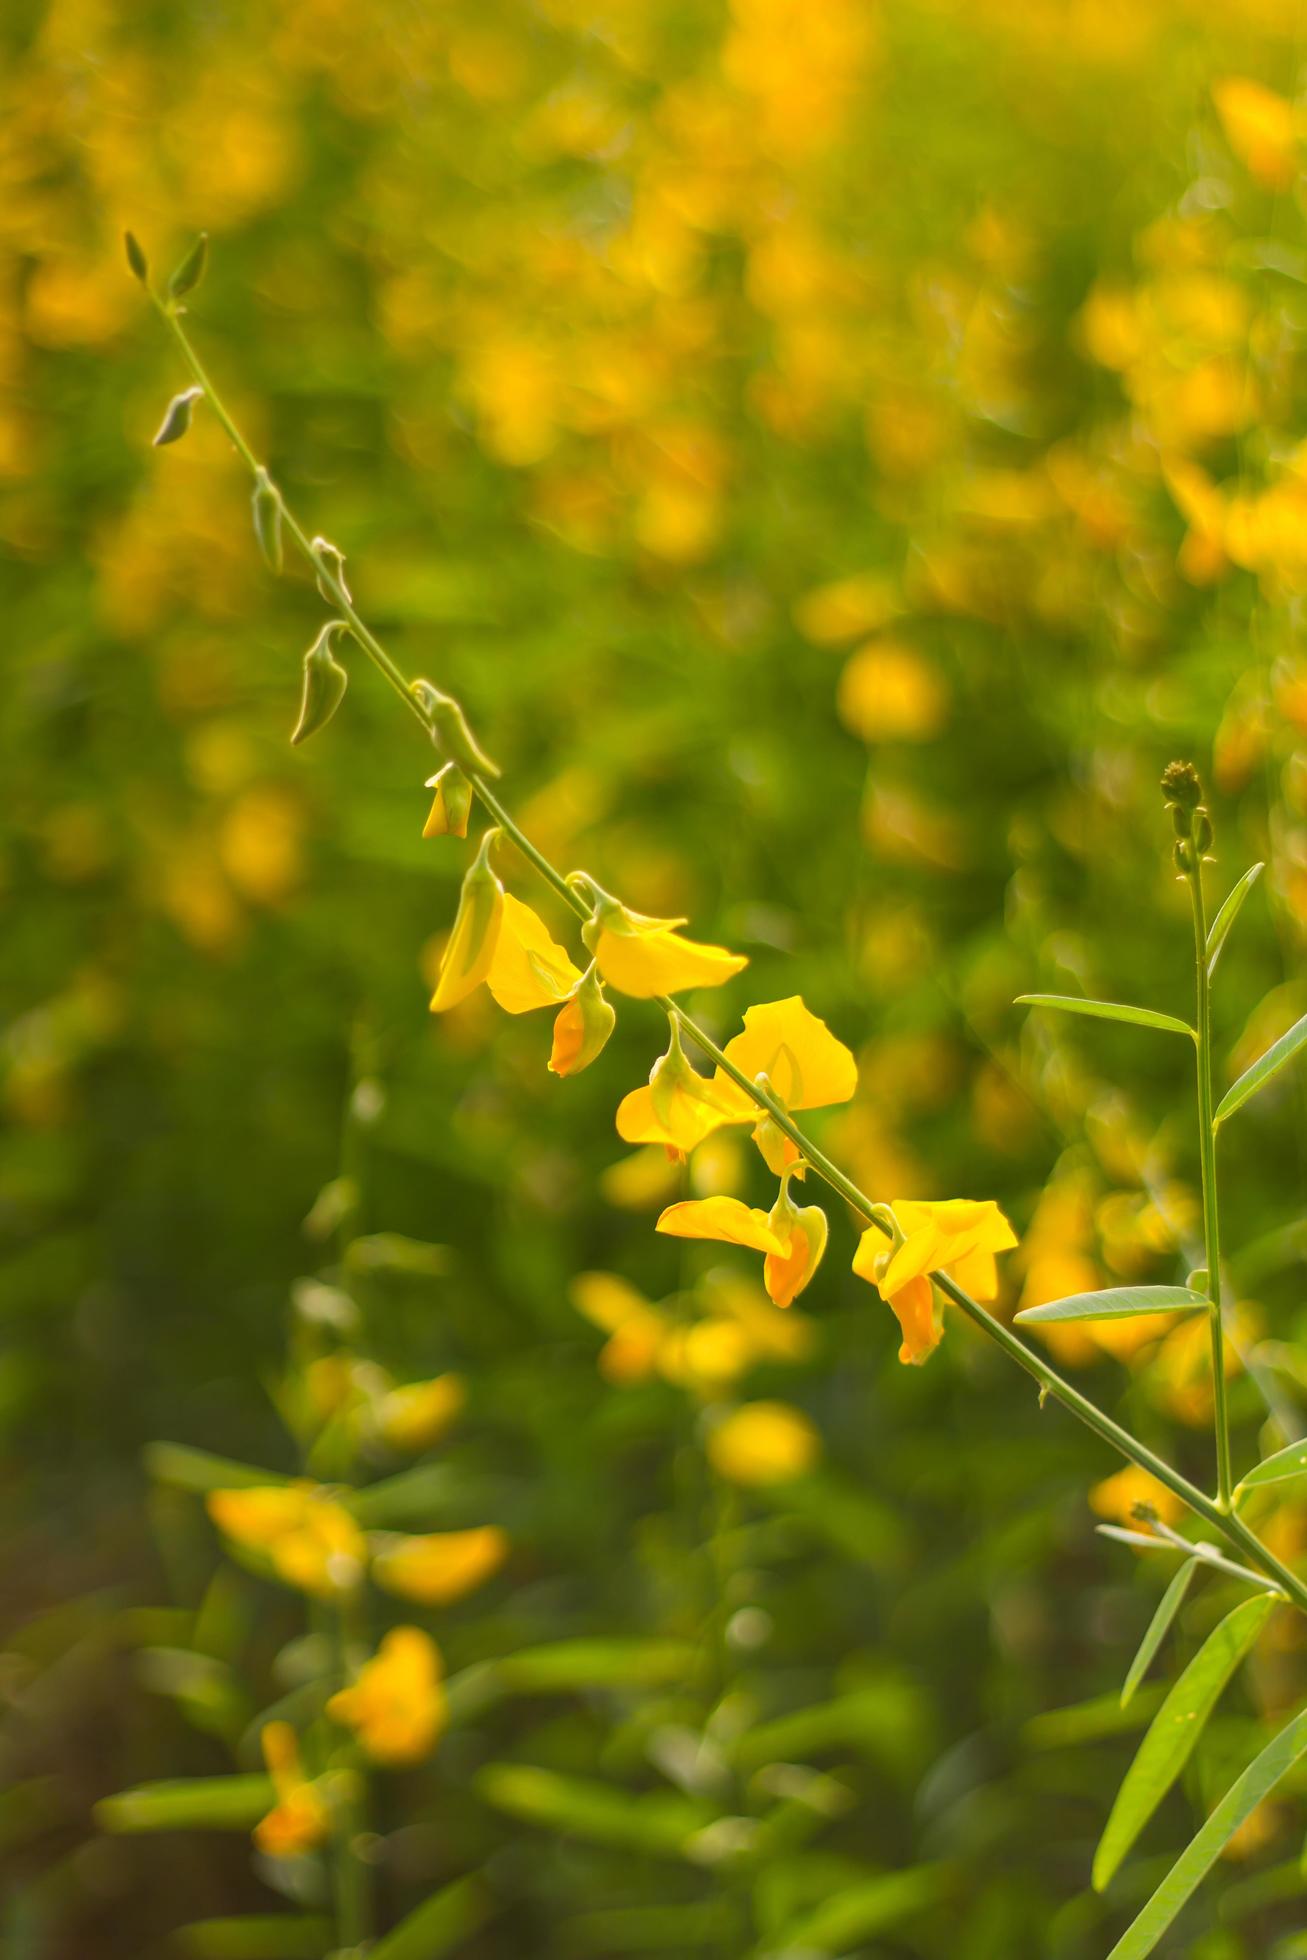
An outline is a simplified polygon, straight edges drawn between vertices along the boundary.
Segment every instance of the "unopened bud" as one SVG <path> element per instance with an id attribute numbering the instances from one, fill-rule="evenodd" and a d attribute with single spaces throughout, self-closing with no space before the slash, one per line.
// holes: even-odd
<path id="1" fill-rule="evenodd" d="M 257 470 L 252 502 L 252 511 L 254 530 L 264 561 L 274 573 L 280 574 L 283 568 L 282 503 L 280 493 L 269 477 L 266 469 L 261 466 Z"/>
<path id="2" fill-rule="evenodd" d="M 175 396 L 169 404 L 163 421 L 153 440 L 153 446 L 165 446 L 178 441 L 190 429 L 193 403 L 203 395 L 203 388 L 195 385 Z"/>
<path id="3" fill-rule="evenodd" d="M 788 1196 L 789 1174 L 782 1177 L 780 1190 L 767 1222 L 787 1249 L 783 1254 L 768 1253 L 764 1266 L 764 1281 L 768 1294 L 776 1305 L 787 1308 L 808 1285 L 820 1264 L 827 1244 L 828 1221 L 820 1206 L 795 1207 Z"/>
<path id="4" fill-rule="evenodd" d="M 1164 768 L 1161 784 L 1166 801 L 1188 810 L 1196 810 L 1203 801 L 1202 785 L 1194 765 L 1185 761 L 1173 761 Z"/>
<path id="5" fill-rule="evenodd" d="M 199 285 L 206 267 L 208 248 L 208 234 L 202 230 L 173 273 L 169 282 L 169 294 L 174 299 L 179 299 Z"/>
<path id="6" fill-rule="evenodd" d="M 457 763 L 469 774 L 482 774 L 496 779 L 502 772 L 480 747 L 470 729 L 460 704 L 424 678 L 411 682 L 411 690 L 430 726 L 433 742 L 449 760 Z"/>
<path id="7" fill-rule="evenodd" d="M 491 852 L 503 833 L 496 827 L 485 831 L 476 856 L 463 879 L 455 921 L 441 961 L 436 988 L 430 1002 L 431 1012 L 442 1013 L 462 1000 L 487 978 L 497 946 L 504 913 L 504 889 L 490 862 Z"/>
<path id="8" fill-rule="evenodd" d="M 345 555 L 332 543 L 320 535 L 312 540 L 311 549 L 319 567 L 317 582 L 319 593 L 330 602 L 338 602 L 340 597 L 352 605 L 352 596 L 344 575 Z"/>
<path id="9" fill-rule="evenodd" d="M 466 837 L 472 797 L 471 783 L 456 763 L 449 762 L 435 775 L 427 780 L 426 787 L 434 789 L 434 799 L 421 835 L 425 838 L 448 835 L 462 838 Z"/>
<path id="10" fill-rule="evenodd" d="M 548 1064 L 550 1071 L 561 1077 L 578 1073 L 596 1059 L 608 1041 L 616 1024 L 616 1012 L 605 996 L 596 966 L 592 963 L 555 1020 L 551 1055 Z"/>
<path id="11" fill-rule="evenodd" d="M 124 242 L 127 261 L 131 272 L 143 286 L 148 286 L 148 263 L 143 250 L 133 233 L 128 229 L 124 234 Z"/>
<path id="12" fill-rule="evenodd" d="M 336 636 L 348 629 L 344 621 L 333 620 L 324 625 L 304 658 L 303 688 L 299 718 L 290 739 L 293 745 L 298 745 L 321 728 L 332 718 L 345 694 L 348 680 L 346 669 L 336 660 L 332 648 Z"/>

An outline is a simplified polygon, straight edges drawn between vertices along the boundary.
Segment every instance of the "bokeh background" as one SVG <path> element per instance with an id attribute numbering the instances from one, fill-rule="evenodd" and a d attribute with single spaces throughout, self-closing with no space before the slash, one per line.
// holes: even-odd
<path id="1" fill-rule="evenodd" d="M 862 1090 L 822 1139 L 877 1196 L 996 1196 L 1022 1231 L 1002 1310 L 1091 1284 L 1184 1278 L 1198 1225 L 1186 1056 L 1125 1028 L 1026 1021 L 1010 999 L 1034 985 L 1186 1010 L 1191 951 L 1156 781 L 1172 754 L 1193 755 L 1212 785 L 1220 889 L 1257 857 L 1269 866 L 1221 969 L 1219 1068 L 1235 1073 L 1307 1005 L 1307 498 L 1301 9 L 1287 0 L 1031 0 L 485 0 L 173 4 L 14 0 L 0 22 L 0 523 L 6 548 L 0 758 L 0 1224 L 5 1952 L 16 1960 L 175 1954 L 185 1922 L 283 1909 L 243 1834 L 106 1838 L 91 1807 L 126 1783 L 250 1767 L 247 1717 L 275 1697 L 276 1651 L 302 1628 L 302 1600 L 246 1576 L 226 1656 L 247 1714 L 197 1710 L 146 1653 L 175 1649 L 222 1560 L 199 1503 L 146 1473 L 159 1438 L 287 1472 L 295 1463 L 272 1392 L 293 1350 L 292 1282 L 323 1267 L 321 1189 L 354 1176 L 362 1231 L 444 1249 L 351 1273 L 367 1354 L 401 1381 L 457 1369 L 469 1399 L 414 1528 L 498 1519 L 513 1550 L 491 1585 L 430 1620 L 452 1673 L 557 1639 L 718 1642 L 724 1675 L 505 1698 L 453 1729 L 431 1766 L 384 1784 L 378 1880 L 387 1919 L 470 1872 L 494 1905 L 457 1948 L 471 1956 L 831 1952 L 942 1960 L 1098 1960 L 1250 1742 L 1302 1684 L 1291 1634 L 1264 1650 L 1109 1900 L 1088 1892 L 1090 1850 L 1134 1741 L 1110 1708 L 1159 1581 L 1095 1532 L 1086 1493 L 1116 1466 L 959 1322 L 927 1369 L 901 1368 L 891 1317 L 847 1268 L 853 1235 L 832 1202 L 832 1247 L 790 1344 L 741 1343 L 714 1372 L 615 1357 L 571 1297 L 576 1273 L 615 1273 L 652 1301 L 757 1281 L 752 1260 L 656 1240 L 653 1216 L 680 1188 L 764 1193 L 749 1146 L 706 1144 L 687 1171 L 619 1143 L 612 1112 L 663 1046 L 657 1014 L 629 1002 L 602 1062 L 570 1083 L 548 1076 L 545 1017 L 509 1022 L 482 997 L 436 1024 L 425 999 L 465 854 L 420 837 L 432 756 L 379 680 L 360 670 L 332 727 L 292 753 L 300 657 L 324 615 L 308 577 L 266 575 L 248 524 L 248 482 L 210 416 L 166 451 L 149 444 L 181 369 L 122 262 L 124 224 L 165 271 L 202 226 L 214 247 L 191 323 L 215 377 L 304 521 L 346 550 L 356 599 L 404 668 L 457 691 L 505 772 L 508 800 L 554 858 L 751 955 L 745 978 L 696 1005 L 722 1039 L 748 1001 L 799 992 L 860 1055 Z M 820 1712 L 758 1745 L 829 1777 L 752 1878 L 713 1840 L 692 1855 L 535 1812 L 504 1764 L 714 1806 L 713 1774 L 684 1749 L 723 1692 L 746 1726 Z M 1303 1331 L 1304 1085 L 1289 1080 L 1248 1114 L 1224 1161 L 1241 1345 L 1292 1425 L 1307 1405 Z M 1161 1951 L 1215 1960 L 1303 1954 L 1302 1807 L 1291 1791 L 1248 1832 Z M 1062 1340 L 1076 1378 L 1202 1481 L 1211 1477 L 1203 1348 L 1151 1326 L 1130 1341 Z M 740 1489 L 705 1469 L 705 1421 L 733 1398 L 791 1404 L 818 1438 L 803 1476 Z M 1266 1406 L 1244 1372 L 1231 1390 L 1246 1457 Z M 814 1908 L 860 1888 L 877 1903 L 821 1929 Z M 1306 1519 L 1292 1500 L 1264 1522 L 1292 1554 Z"/>

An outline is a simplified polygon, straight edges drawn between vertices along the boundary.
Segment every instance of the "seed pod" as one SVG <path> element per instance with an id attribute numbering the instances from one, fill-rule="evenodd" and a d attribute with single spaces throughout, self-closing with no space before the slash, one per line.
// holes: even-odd
<path id="1" fill-rule="evenodd" d="M 185 435 L 190 427 L 193 403 L 203 395 L 203 389 L 196 384 L 175 396 L 169 404 L 159 430 L 153 438 L 153 446 L 165 446 L 175 442 Z"/>
<path id="2" fill-rule="evenodd" d="M 261 466 L 257 470 L 252 502 L 252 511 L 255 534 L 265 562 L 274 573 L 280 574 L 283 568 L 282 503 L 280 493 L 269 477 L 265 468 Z"/>
<path id="3" fill-rule="evenodd" d="M 132 273 L 143 286 L 148 286 L 148 262 L 139 242 L 131 231 L 127 230 L 124 234 L 124 241 L 127 260 Z"/>
<path id="4" fill-rule="evenodd" d="M 591 964 L 569 1000 L 565 1003 L 555 1021 L 548 1070 L 561 1077 L 570 1076 L 589 1066 L 603 1050 L 616 1024 L 616 1012 L 606 997 L 595 965 Z"/>
<path id="5" fill-rule="evenodd" d="M 290 739 L 293 745 L 298 745 L 326 724 L 334 714 L 345 694 L 348 678 L 346 670 L 334 657 L 331 646 L 336 636 L 348 629 L 344 621 L 333 620 L 324 625 L 304 659 L 304 681 L 299 718 Z"/>
<path id="6" fill-rule="evenodd" d="M 169 292 L 172 299 L 179 299 L 199 285 L 206 268 L 208 248 L 208 233 L 201 231 L 170 277 Z"/>
<path id="7" fill-rule="evenodd" d="M 425 784 L 435 792 L 433 802 L 422 832 L 424 838 L 447 835 L 466 838 L 472 795 L 471 786 L 466 776 L 456 763 L 449 762 Z"/>
<path id="8" fill-rule="evenodd" d="M 469 774 L 480 773 L 496 779 L 501 773 L 499 767 L 481 749 L 471 732 L 460 704 L 423 678 L 411 683 L 411 691 L 429 721 L 433 742 L 449 760 L 456 762 Z"/>
<path id="9" fill-rule="evenodd" d="M 352 603 L 352 596 L 344 575 L 344 554 L 326 538 L 319 536 L 313 539 L 311 548 L 320 565 L 317 583 L 320 594 L 330 603 L 337 603 L 338 596 L 322 575 L 322 567 L 330 575 L 346 601 Z"/>

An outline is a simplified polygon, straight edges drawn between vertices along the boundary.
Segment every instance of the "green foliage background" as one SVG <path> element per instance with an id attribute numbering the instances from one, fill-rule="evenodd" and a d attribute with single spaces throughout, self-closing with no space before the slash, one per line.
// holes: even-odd
<path id="1" fill-rule="evenodd" d="M 203 410 L 184 445 L 150 450 L 176 365 L 120 261 L 124 223 L 165 267 L 205 225 L 214 259 L 191 316 L 206 358 L 299 512 L 345 549 L 359 606 L 405 667 L 455 690 L 498 759 L 513 809 L 563 862 L 750 955 L 748 975 L 698 1007 L 723 1039 L 747 1002 L 799 992 L 861 1056 L 864 1090 L 823 1134 L 877 1196 L 995 1196 L 1024 1233 L 1045 1188 L 1074 1192 L 1075 1252 L 1099 1277 L 1184 1278 L 1196 1229 L 1187 1058 L 1124 1029 L 1025 1027 L 1010 998 L 1037 985 L 1187 1009 L 1188 929 L 1155 782 L 1173 752 L 1214 773 L 1220 889 L 1257 857 L 1269 871 L 1224 962 L 1218 1037 L 1230 1074 L 1301 1012 L 1307 901 L 1307 686 L 1297 505 L 1307 270 L 1297 167 L 1250 156 L 1214 108 L 1213 86 L 1248 76 L 1290 99 L 1301 78 L 1296 8 L 1145 6 L 630 2 L 130 7 L 61 0 L 6 11 L 0 72 L 0 521 L 4 537 L 0 1230 L 4 1503 L 6 1953 L 26 1957 L 160 1953 L 183 1921 L 278 1909 L 241 1836 L 103 1840 L 89 1807 L 129 1781 L 230 1768 L 230 1752 L 141 1679 L 154 1610 L 192 1608 L 219 1557 L 197 1505 L 148 1485 L 141 1450 L 158 1436 L 290 1470 L 267 1382 L 285 1361 L 288 1287 L 317 1257 L 300 1224 L 339 1165 L 341 1110 L 360 1076 L 381 1091 L 359 1147 L 363 1226 L 448 1247 L 442 1280 L 359 1283 L 371 1350 L 403 1380 L 457 1368 L 471 1393 L 428 1524 L 502 1521 L 515 1551 L 494 1585 L 432 1622 L 451 1670 L 571 1636 L 711 1638 L 723 1602 L 762 1608 L 770 1637 L 730 1661 L 756 1721 L 858 1695 L 828 1735 L 793 1739 L 852 1793 L 816 1839 L 777 1846 L 748 1906 L 760 1955 L 829 1895 L 895 1872 L 883 1922 L 812 1934 L 818 1951 L 965 1960 L 1097 1957 L 1302 1674 L 1288 1634 L 1225 1707 L 1187 1783 L 1105 1902 L 1087 1891 L 1091 1849 L 1129 1750 L 1110 1722 L 1046 1712 L 1114 1692 L 1160 1587 L 1093 1532 L 1084 1491 L 1115 1466 L 959 1324 L 926 1370 L 900 1368 L 891 1316 L 850 1272 L 847 1220 L 805 1302 L 821 1337 L 808 1361 L 752 1371 L 740 1393 L 792 1400 L 817 1422 L 825 1454 L 814 1482 L 716 1514 L 696 1400 L 663 1381 L 613 1387 L 567 1289 L 582 1269 L 618 1271 L 657 1301 L 707 1263 L 652 1235 L 658 1196 L 613 1203 L 614 1108 L 662 1047 L 657 1015 L 629 1002 L 603 1061 L 571 1083 L 549 1077 L 541 1017 L 428 1017 L 422 961 L 453 915 L 462 851 L 420 839 L 431 754 L 366 670 L 330 730 L 290 752 L 299 660 L 323 614 L 306 577 L 267 578 L 248 529 L 248 486 Z M 660 1690 L 517 1697 L 454 1729 L 432 1767 L 383 1784 L 381 1892 L 392 1917 L 469 1870 L 482 1871 L 496 1908 L 461 1949 L 475 1956 L 746 1951 L 720 1868 L 540 1827 L 484 1768 L 530 1764 L 635 1791 L 667 1790 L 649 1735 L 703 1720 L 708 1689 L 696 1671 Z M 1227 1152 L 1226 1227 L 1255 1350 L 1292 1409 L 1301 1402 L 1303 1085 L 1259 1105 Z M 1286 1798 L 1160 1950 L 1216 1960 L 1303 1952 L 1299 1807 Z M 1203 1482 L 1211 1476 L 1202 1388 L 1155 1348 L 1079 1357 L 1086 1385 Z M 240 1663 L 258 1707 L 299 1605 L 249 1581 Z M 1244 1376 L 1232 1385 L 1245 1464 L 1265 1411 Z M 745 1157 L 711 1163 L 757 1203 L 765 1181 Z M 1220 523 L 1195 519 L 1194 470 L 1224 503 Z M 1304 1519 L 1286 1502 L 1273 1524 L 1292 1554 Z"/>

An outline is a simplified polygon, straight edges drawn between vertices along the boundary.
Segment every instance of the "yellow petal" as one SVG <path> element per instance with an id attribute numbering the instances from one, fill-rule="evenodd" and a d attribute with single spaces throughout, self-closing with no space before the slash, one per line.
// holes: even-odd
<path id="1" fill-rule="evenodd" d="M 857 1088 L 857 1067 L 853 1055 L 807 1007 L 800 996 L 793 996 L 779 1001 L 754 1005 L 744 1013 L 744 1031 L 726 1044 L 725 1055 L 750 1080 L 765 1072 L 777 1096 L 791 1109 L 818 1108 L 850 1100 Z M 731 1078 L 719 1069 L 716 1080 L 752 1114 L 756 1112 Z"/>
<path id="2" fill-rule="evenodd" d="M 788 1405 L 770 1400 L 743 1404 L 710 1432 L 707 1453 L 715 1471 L 728 1481 L 748 1486 L 760 1486 L 793 1480 L 809 1471 L 820 1457 L 820 1444 L 816 1431 L 806 1417 Z"/>
<path id="3" fill-rule="evenodd" d="M 431 1012 L 443 1012 L 460 1002 L 487 977 L 493 960 L 503 918 L 505 895 L 502 885 L 490 867 L 488 857 L 491 840 L 499 833 L 487 831 L 476 858 L 463 880 L 455 923 L 441 960 L 437 985 L 430 1003 Z"/>
<path id="4" fill-rule="evenodd" d="M 565 1001 L 581 980 L 581 974 L 562 947 L 553 941 L 539 915 L 512 894 L 504 893 L 499 931 L 485 978 L 493 998 L 507 1013 L 518 1014 Z"/>
<path id="5" fill-rule="evenodd" d="M 326 1705 L 330 1718 L 354 1728 L 365 1750 L 375 1761 L 395 1764 L 421 1760 L 432 1750 L 446 1722 L 446 1708 L 439 1651 L 428 1635 L 419 1628 L 401 1626 L 388 1632 L 374 1657 L 362 1667 L 353 1685 L 331 1696 Z"/>
<path id="6" fill-rule="evenodd" d="M 635 1144 L 657 1143 L 686 1154 L 712 1132 L 730 1119 L 712 1099 L 708 1082 L 704 1081 L 702 1094 L 688 1084 L 677 1085 L 670 1094 L 664 1096 L 662 1113 L 655 1109 L 655 1090 L 648 1084 L 628 1093 L 619 1105 L 616 1117 L 617 1132 L 623 1140 Z"/>
<path id="7" fill-rule="evenodd" d="M 928 1277 L 920 1276 L 908 1281 L 906 1285 L 886 1297 L 899 1323 L 903 1337 L 898 1356 L 900 1362 L 918 1366 L 930 1356 L 942 1337 L 942 1322 L 937 1313 L 932 1285 Z"/>
<path id="8" fill-rule="evenodd" d="M 629 1321 L 640 1319 L 652 1312 L 651 1303 L 625 1280 L 614 1274 L 595 1271 L 579 1274 L 572 1282 L 569 1290 L 572 1301 L 584 1316 L 606 1333 L 613 1333 Z"/>
<path id="9" fill-rule="evenodd" d="M 653 920 L 644 928 L 629 933 L 605 929 L 598 934 L 595 950 L 596 964 L 604 980 L 618 991 L 638 999 L 720 985 L 747 966 L 747 957 L 733 954 L 723 948 L 693 941 Z"/>
<path id="10" fill-rule="evenodd" d="M 802 1293 L 817 1270 L 825 1250 L 828 1228 L 826 1218 L 820 1207 L 810 1206 L 799 1211 L 791 1229 L 784 1254 L 768 1254 L 764 1264 L 764 1283 L 768 1294 L 777 1307 L 786 1308 Z M 773 1212 L 773 1227 L 779 1229 Z"/>
<path id="11" fill-rule="evenodd" d="M 508 1542 L 505 1533 L 495 1525 L 464 1530 L 403 1537 L 383 1544 L 374 1556 L 373 1573 L 378 1584 L 394 1594 L 426 1604 L 445 1604 L 478 1587 L 497 1570 L 507 1556 Z"/>
<path id="12" fill-rule="evenodd" d="M 1089 1504 L 1098 1516 L 1127 1525 L 1137 1524 L 1133 1511 L 1137 1504 L 1151 1505 L 1163 1522 L 1173 1523 L 1183 1514 L 1184 1506 L 1171 1490 L 1141 1467 L 1131 1464 L 1091 1488 L 1088 1494 Z"/>
<path id="13" fill-rule="evenodd" d="M 604 1048 L 616 1024 L 616 1012 L 604 996 L 596 967 L 592 965 L 563 1006 L 554 1023 L 552 1046 L 548 1065 L 549 1071 L 561 1077 L 573 1075 L 590 1065 Z"/>
<path id="14" fill-rule="evenodd" d="M 440 1437 L 459 1413 L 466 1398 L 466 1388 L 460 1376 L 447 1374 L 427 1381 L 401 1386 L 387 1393 L 382 1400 L 377 1419 L 378 1430 L 384 1441 L 397 1450 L 414 1452 L 427 1448 Z"/>
<path id="15" fill-rule="evenodd" d="M 680 1202 L 664 1209 L 655 1228 L 664 1234 L 686 1238 L 711 1240 L 744 1246 L 767 1254 L 784 1255 L 786 1247 L 773 1229 L 766 1214 L 731 1197 L 717 1196 L 706 1199 Z"/>

